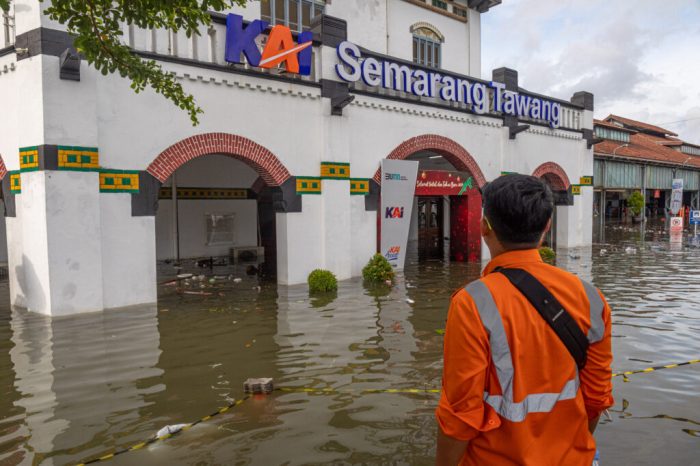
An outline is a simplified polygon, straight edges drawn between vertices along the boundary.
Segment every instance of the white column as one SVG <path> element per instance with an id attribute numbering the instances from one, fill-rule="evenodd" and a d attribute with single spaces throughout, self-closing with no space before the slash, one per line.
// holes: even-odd
<path id="1" fill-rule="evenodd" d="M 12 244 L 11 248 L 22 250 L 21 254 L 13 252 L 10 267 L 15 276 L 11 282 L 17 286 L 11 290 L 12 304 L 22 306 L 32 311 L 53 316 L 103 310 L 102 279 L 102 247 L 98 174 L 93 172 L 47 171 L 22 173 L 22 193 L 15 197 L 21 197 L 18 216 L 21 226 L 9 235 L 12 239 L 21 227 L 21 245 Z"/>

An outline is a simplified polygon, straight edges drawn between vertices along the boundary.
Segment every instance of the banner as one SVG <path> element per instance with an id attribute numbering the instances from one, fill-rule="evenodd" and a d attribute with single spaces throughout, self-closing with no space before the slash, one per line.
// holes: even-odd
<path id="1" fill-rule="evenodd" d="M 380 252 L 396 269 L 403 270 L 410 226 L 418 167 L 418 161 L 391 160 L 385 159 L 381 163 L 381 204 L 380 208 L 381 226 Z"/>
<path id="2" fill-rule="evenodd" d="M 415 195 L 420 196 L 440 196 L 444 195 L 453 196 L 460 196 L 465 195 L 474 188 L 473 178 L 466 172 L 445 171 L 437 170 L 421 170 L 417 178 Z"/>
<path id="3" fill-rule="evenodd" d="M 680 210 L 682 206 L 683 198 L 683 191 L 684 179 L 673 179 L 672 186 L 672 191 L 670 207 L 670 211 L 671 215 L 677 215 Z"/>

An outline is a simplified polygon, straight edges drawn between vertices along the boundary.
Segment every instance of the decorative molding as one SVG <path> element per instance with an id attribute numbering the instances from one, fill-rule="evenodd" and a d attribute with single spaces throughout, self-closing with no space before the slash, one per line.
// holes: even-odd
<path id="1" fill-rule="evenodd" d="M 439 38 L 440 42 L 445 42 L 445 36 L 440 32 L 438 28 L 430 23 L 423 21 L 412 24 L 409 29 L 412 34 L 414 34 L 420 29 L 428 29 L 433 33 Z"/>
<path id="2" fill-rule="evenodd" d="M 99 175 L 99 184 L 101 193 L 139 193 L 139 171 L 119 170 L 101 169 Z"/>
<path id="3" fill-rule="evenodd" d="M 39 146 L 30 146 L 28 147 L 21 147 L 19 150 L 19 161 L 20 171 L 24 172 L 29 171 L 35 171 L 41 169 L 39 161 Z"/>
<path id="4" fill-rule="evenodd" d="M 546 162 L 537 167 L 531 175 L 538 178 L 543 178 L 550 186 L 554 190 L 566 190 L 572 185 L 564 169 L 559 165 L 553 162 Z"/>
<path id="5" fill-rule="evenodd" d="M 11 193 L 16 194 L 21 194 L 21 180 L 20 171 L 9 171 L 10 178 L 9 176 L 10 182 L 10 189 Z"/>
<path id="6" fill-rule="evenodd" d="M 321 162 L 321 179 L 350 179 L 350 163 L 332 162 Z"/>
<path id="7" fill-rule="evenodd" d="M 249 189 L 243 188 L 227 188 L 195 187 L 177 187 L 177 200 L 184 200 L 205 199 L 224 200 L 245 200 L 251 198 Z M 172 199 L 172 187 L 161 187 L 159 191 L 159 199 L 164 200 L 168 200 Z"/>
<path id="8" fill-rule="evenodd" d="M 311 194 L 322 194 L 321 181 L 321 177 L 296 177 L 296 194 L 300 195 Z"/>
<path id="9" fill-rule="evenodd" d="M 148 167 L 147 171 L 161 182 L 165 182 L 176 169 L 189 161 L 198 157 L 210 154 L 223 154 L 240 160 L 255 170 L 268 186 L 280 186 L 291 177 L 289 171 L 273 153 L 263 146 L 247 138 L 227 133 L 206 133 L 186 138 L 172 145 L 159 154 Z"/>
<path id="10" fill-rule="evenodd" d="M 70 146 L 59 146 L 57 148 L 57 169 L 62 170 L 95 171 L 99 169 L 99 156 L 98 149 L 94 147 Z"/>
<path id="11" fill-rule="evenodd" d="M 432 134 L 427 134 L 408 139 L 395 148 L 386 158 L 393 159 L 402 160 L 417 152 L 425 150 L 431 150 L 441 155 L 451 163 L 457 171 L 467 171 L 474 179 L 478 187 L 481 188 L 486 184 L 486 180 L 476 161 L 467 150 L 455 141 L 443 136 Z M 373 178 L 378 183 L 380 184 L 381 168 L 378 168 Z"/>
<path id="12" fill-rule="evenodd" d="M 350 195 L 361 195 L 366 196 L 370 194 L 370 179 L 364 178 L 350 178 Z"/>

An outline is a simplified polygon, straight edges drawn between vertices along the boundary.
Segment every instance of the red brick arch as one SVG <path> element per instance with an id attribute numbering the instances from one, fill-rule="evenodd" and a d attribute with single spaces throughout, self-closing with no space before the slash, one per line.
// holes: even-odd
<path id="1" fill-rule="evenodd" d="M 0 180 L 4 179 L 7 173 L 7 170 L 3 159 L 1 155 L 0 156 Z"/>
<path id="2" fill-rule="evenodd" d="M 396 159 L 403 160 L 420 151 L 428 150 L 440 154 L 452 164 L 458 171 L 468 171 L 473 177 L 479 188 L 485 186 L 486 180 L 476 161 L 460 144 L 446 137 L 432 134 L 427 134 L 408 139 L 395 148 L 386 159 Z M 379 168 L 374 176 L 374 180 L 379 183 L 381 176 L 381 168 Z"/>
<path id="3" fill-rule="evenodd" d="M 264 147 L 245 137 L 224 133 L 207 133 L 186 138 L 172 145 L 159 154 L 147 168 L 149 173 L 162 182 L 166 181 L 176 169 L 192 159 L 209 154 L 223 154 L 240 160 L 253 167 L 268 186 L 279 186 L 292 176 L 287 169 L 271 151 Z"/>
<path id="4" fill-rule="evenodd" d="M 534 171 L 532 175 L 533 176 L 544 179 L 550 186 L 553 190 L 567 190 L 571 184 L 568 177 L 562 167 L 553 162 L 546 162 L 537 167 Z"/>

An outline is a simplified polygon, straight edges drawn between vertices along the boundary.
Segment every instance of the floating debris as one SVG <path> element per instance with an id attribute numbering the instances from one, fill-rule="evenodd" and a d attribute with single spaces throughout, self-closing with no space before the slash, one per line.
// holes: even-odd
<path id="1" fill-rule="evenodd" d="M 600 256 L 603 256 L 608 253 L 607 249 L 601 249 L 600 252 Z"/>
<path id="2" fill-rule="evenodd" d="M 633 247 L 629 247 L 629 246 L 625 248 L 625 253 L 629 254 L 633 254 L 637 252 L 637 249 Z"/>
<path id="3" fill-rule="evenodd" d="M 233 281 L 234 283 L 238 283 L 242 282 L 242 279 L 240 278 L 234 278 Z"/>
<path id="4" fill-rule="evenodd" d="M 274 389 L 274 384 L 272 378 L 248 378 L 244 383 L 244 393 L 259 394 L 270 394 Z"/>
<path id="5" fill-rule="evenodd" d="M 405 301 L 409 304 L 415 304 L 415 301 L 409 298 L 405 298 L 407 299 Z"/>
<path id="6" fill-rule="evenodd" d="M 179 274 L 177 275 L 177 279 L 187 279 L 193 277 L 193 274 L 189 273 L 185 273 L 183 274 Z"/>
<path id="7" fill-rule="evenodd" d="M 173 425 L 168 425 L 158 430 L 155 436 L 159 438 L 166 435 L 171 435 L 176 433 L 180 431 L 184 427 L 188 424 L 175 424 Z"/>

